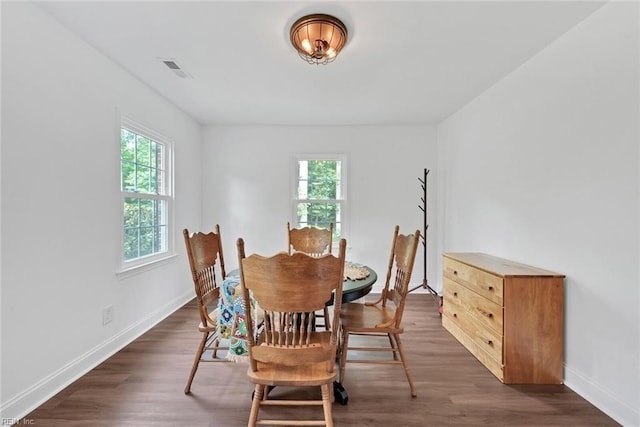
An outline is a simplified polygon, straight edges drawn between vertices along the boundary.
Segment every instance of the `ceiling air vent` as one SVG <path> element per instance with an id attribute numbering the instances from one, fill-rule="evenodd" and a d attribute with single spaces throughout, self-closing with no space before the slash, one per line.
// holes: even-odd
<path id="1" fill-rule="evenodd" d="M 161 60 L 165 65 L 168 68 L 174 72 L 174 74 L 181 78 L 192 78 L 192 76 L 181 68 L 175 61 L 174 59 L 161 59 Z"/>

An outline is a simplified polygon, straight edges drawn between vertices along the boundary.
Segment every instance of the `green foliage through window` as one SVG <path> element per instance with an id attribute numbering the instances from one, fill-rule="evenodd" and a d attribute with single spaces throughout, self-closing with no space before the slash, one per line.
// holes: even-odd
<path id="1" fill-rule="evenodd" d="M 321 228 L 328 228 L 330 223 L 334 223 L 334 240 L 337 241 L 341 235 L 342 201 L 342 162 L 338 160 L 299 160 L 297 164 L 297 192 L 296 211 L 298 227 L 313 226 Z"/>
<path id="2" fill-rule="evenodd" d="M 123 259 L 129 261 L 167 251 L 168 227 L 168 202 L 166 197 L 167 189 L 165 184 L 166 168 L 166 148 L 164 144 L 130 129 L 121 127 L 121 188 L 124 198 L 123 208 L 124 228 Z"/>

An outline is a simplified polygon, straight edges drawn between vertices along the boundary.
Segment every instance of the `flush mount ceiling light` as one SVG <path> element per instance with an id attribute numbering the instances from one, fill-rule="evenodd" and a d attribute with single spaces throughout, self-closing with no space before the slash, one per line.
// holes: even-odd
<path id="1" fill-rule="evenodd" d="M 302 59 L 311 64 L 326 64 L 333 61 L 344 46 L 347 40 L 347 29 L 343 22 L 332 16 L 324 14 L 312 14 L 300 18 L 291 26 L 290 35 L 291 42 L 299 54 Z"/>

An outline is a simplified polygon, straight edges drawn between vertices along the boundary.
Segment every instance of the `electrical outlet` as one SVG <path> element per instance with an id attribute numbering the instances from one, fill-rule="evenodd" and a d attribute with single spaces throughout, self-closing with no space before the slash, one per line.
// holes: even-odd
<path id="1" fill-rule="evenodd" d="M 113 305 L 109 305 L 103 308 L 103 325 L 106 325 L 114 320 L 114 309 Z"/>

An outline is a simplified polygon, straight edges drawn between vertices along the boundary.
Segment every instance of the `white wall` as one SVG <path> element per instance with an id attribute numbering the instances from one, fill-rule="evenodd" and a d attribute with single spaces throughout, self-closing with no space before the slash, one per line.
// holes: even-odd
<path id="1" fill-rule="evenodd" d="M 436 144 L 434 128 L 429 126 L 401 127 L 370 126 L 354 127 L 206 127 L 204 134 L 203 224 L 210 228 L 220 223 L 226 262 L 232 269 L 238 266 L 235 242 L 238 237 L 244 237 L 247 253 L 271 254 L 287 249 L 286 223 L 291 220 L 291 182 L 290 173 L 293 155 L 297 153 L 346 153 L 349 157 L 349 179 L 350 229 L 347 245 L 351 248 L 347 256 L 351 260 L 363 262 L 373 267 L 381 276 L 373 290 L 380 290 L 384 282 L 394 225 L 399 224 L 401 233 L 409 233 L 422 228 L 422 214 L 418 207 L 422 190 L 418 181 L 426 167 L 430 170 L 428 187 L 435 189 Z M 411 283 L 422 284 L 422 249 L 419 250 Z M 430 225 L 435 227 L 435 197 L 429 194 Z M 433 263 L 436 259 L 435 238 L 429 235 L 428 253 Z M 438 276 L 434 268 L 429 280 Z"/>
<path id="2" fill-rule="evenodd" d="M 639 54 L 638 3 L 613 2 L 595 13 L 488 91 L 438 126 L 440 218 L 440 251 L 476 251 L 485 252 L 566 274 L 565 289 L 565 381 L 567 385 L 624 425 L 640 425 L 640 386 L 639 205 L 638 60 Z"/>
<path id="3" fill-rule="evenodd" d="M 194 296 L 186 259 L 182 254 L 181 226 L 199 227 L 201 223 L 200 182 L 201 128 L 196 122 L 56 23 L 31 2 L 2 2 L 2 200 L 1 331 L 2 337 L 0 408 L 2 419 L 20 417 Z M 119 148 L 119 113 L 124 114 L 174 140 L 176 179 L 176 247 L 181 255 L 162 267 L 121 280 L 116 277 L 120 247 Z M 114 306 L 115 320 L 102 327 L 102 308 L 110 303 Z"/>

